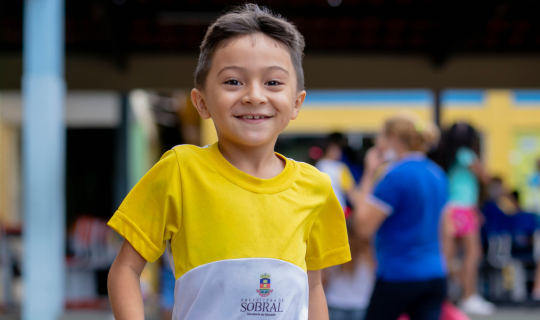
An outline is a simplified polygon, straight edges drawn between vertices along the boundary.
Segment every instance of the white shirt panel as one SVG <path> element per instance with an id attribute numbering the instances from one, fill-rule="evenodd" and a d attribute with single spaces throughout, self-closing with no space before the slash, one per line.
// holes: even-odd
<path id="1" fill-rule="evenodd" d="M 298 266 L 282 260 L 265 258 L 246 258 L 217 261 L 192 269 L 177 280 L 175 286 L 175 304 L 172 319 L 177 320 L 228 319 L 259 319 L 308 320 L 309 289 L 307 273 Z M 264 278 L 268 284 L 268 289 L 263 290 L 261 282 Z"/>

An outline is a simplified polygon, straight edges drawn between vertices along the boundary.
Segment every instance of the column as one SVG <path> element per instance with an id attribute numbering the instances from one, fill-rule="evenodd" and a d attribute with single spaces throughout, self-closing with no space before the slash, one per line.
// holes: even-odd
<path id="1" fill-rule="evenodd" d="M 22 311 L 22 320 L 57 320 L 63 312 L 64 306 L 65 222 L 65 193 L 64 189 L 65 173 L 65 137 L 64 108 L 66 87 L 64 80 L 64 0 L 24 0 L 23 71 L 22 87 L 23 91 L 23 210 L 24 214 L 23 227 L 23 277 L 24 291 Z"/>

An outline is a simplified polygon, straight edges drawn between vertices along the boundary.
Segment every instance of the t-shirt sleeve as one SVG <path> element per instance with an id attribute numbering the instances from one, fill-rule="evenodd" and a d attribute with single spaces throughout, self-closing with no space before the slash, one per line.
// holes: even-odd
<path id="1" fill-rule="evenodd" d="M 129 193 L 108 223 L 108 225 L 123 237 L 149 262 L 154 262 L 162 255 L 166 247 L 166 241 L 174 237 L 180 228 L 182 219 L 181 204 L 181 182 L 177 158 L 174 149 L 164 154 L 160 161 L 151 168 Z"/>
<path id="2" fill-rule="evenodd" d="M 456 157 L 456 161 L 461 165 L 465 167 L 469 167 L 470 166 L 477 161 L 477 157 L 475 153 L 471 149 L 462 147 L 457 150 Z"/>
<path id="3" fill-rule="evenodd" d="M 350 250 L 349 246 L 344 214 L 341 206 L 332 189 L 331 190 L 323 206 L 315 220 L 310 231 L 307 242 L 306 263 L 308 270 L 318 270 L 332 266 L 342 264 L 351 260 Z"/>
<path id="4" fill-rule="evenodd" d="M 353 177 L 351 172 L 347 166 L 344 163 L 341 169 L 340 178 L 341 186 L 342 190 L 347 191 L 351 190 L 354 187 L 355 181 Z"/>
<path id="5" fill-rule="evenodd" d="M 375 188 L 373 194 L 368 196 L 366 201 L 371 205 L 375 207 L 380 210 L 387 215 L 391 215 L 395 210 L 398 206 L 400 202 L 403 195 L 403 180 L 399 179 L 398 175 L 397 175 L 392 172 L 390 172 L 379 182 Z"/>

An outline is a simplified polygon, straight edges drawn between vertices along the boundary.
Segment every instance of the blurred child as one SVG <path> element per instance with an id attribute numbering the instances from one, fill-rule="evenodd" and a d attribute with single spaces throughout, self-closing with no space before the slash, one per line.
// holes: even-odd
<path id="1" fill-rule="evenodd" d="M 317 162 L 316 166 L 320 171 L 329 175 L 332 182 L 332 187 L 342 207 L 346 208 L 346 201 L 355 185 L 355 181 L 347 165 L 341 161 L 343 142 L 344 139 L 342 135 L 338 133 L 332 133 L 327 139 L 324 148 L 324 154 L 321 160 Z"/>
<path id="2" fill-rule="evenodd" d="M 329 320 L 363 320 L 369 303 L 375 279 L 374 264 L 370 245 L 367 239 L 358 237 L 354 229 L 352 221 L 350 219 L 347 223 L 347 228 L 352 259 L 351 261 L 343 265 L 331 267 L 325 270 L 324 277 L 325 290 L 329 311 Z"/>
<path id="3" fill-rule="evenodd" d="M 540 158 L 536 160 L 536 166 L 534 172 L 529 179 L 529 184 L 532 190 L 533 196 L 532 203 L 533 201 L 533 209 L 536 214 L 540 216 Z M 537 251 L 535 255 L 537 266 L 535 276 L 535 282 L 532 294 L 532 298 L 536 301 L 540 301 L 540 248 Z M 536 231 L 534 239 L 538 247 L 540 247 L 540 238 L 540 231 Z"/>
<path id="4" fill-rule="evenodd" d="M 343 211 L 332 189 L 330 178 L 310 165 L 292 160 L 274 152 L 277 137 L 298 115 L 306 95 L 302 67 L 304 40 L 296 27 L 282 17 L 254 4 L 246 4 L 218 18 L 208 29 L 202 43 L 191 99 L 202 119 L 213 119 L 219 141 L 207 147 L 180 145 L 165 153 L 161 159 L 133 188 L 109 222 L 110 226 L 126 239 L 109 273 L 109 296 L 115 320 L 144 320 L 144 310 L 139 283 L 140 275 L 147 261 L 156 261 L 166 249 L 172 262 L 175 281 L 173 320 L 230 319 L 244 319 L 270 316 L 275 320 L 328 320 L 328 312 L 321 280 L 321 269 L 351 261 Z"/>
<path id="5" fill-rule="evenodd" d="M 532 204 L 533 209 L 536 214 L 540 215 L 540 158 L 536 160 L 535 169 L 533 173 L 529 178 L 529 186 L 531 187 L 533 195 Z"/>
<path id="6" fill-rule="evenodd" d="M 519 192 L 515 190 L 511 193 L 512 197 L 512 202 L 516 205 L 518 212 L 515 216 L 515 220 L 519 219 L 520 220 L 513 222 L 514 228 L 519 227 L 522 234 L 527 238 L 531 239 L 530 244 L 532 244 L 533 254 L 533 260 L 536 262 L 534 278 L 534 282 L 531 294 L 532 300 L 540 302 L 540 218 L 537 213 L 527 213 L 522 211 L 519 206 Z M 540 159 L 538 163 L 540 170 Z"/>
<path id="7" fill-rule="evenodd" d="M 487 187 L 487 193 L 488 199 L 494 202 L 498 208 L 508 216 L 512 216 L 519 213 L 521 210 L 518 203 L 517 198 L 517 194 L 509 193 L 505 187 L 501 178 L 499 177 L 492 177 Z"/>
<path id="8" fill-rule="evenodd" d="M 487 183 L 489 180 L 475 150 L 478 146 L 478 136 L 476 130 L 466 123 L 456 123 L 443 135 L 437 156 L 439 164 L 448 173 L 449 187 L 449 206 L 446 214 L 446 218 L 449 225 L 445 238 L 445 246 L 448 263 L 451 269 L 456 251 L 456 245 L 461 245 L 464 250 L 464 258 L 460 276 L 460 280 L 463 292 L 460 307 L 466 312 L 471 314 L 488 315 L 493 313 L 495 308 L 493 304 L 485 300 L 477 294 L 478 272 L 481 255 L 481 243 L 479 234 L 480 226 L 480 219 L 478 207 L 480 183 Z"/>
<path id="9" fill-rule="evenodd" d="M 175 279 L 174 274 L 169 263 L 168 257 L 163 255 L 161 260 L 160 277 L 160 284 L 159 288 L 160 294 L 160 302 L 161 316 L 162 320 L 168 320 L 172 319 L 172 315 L 174 306 L 174 295 Z"/>

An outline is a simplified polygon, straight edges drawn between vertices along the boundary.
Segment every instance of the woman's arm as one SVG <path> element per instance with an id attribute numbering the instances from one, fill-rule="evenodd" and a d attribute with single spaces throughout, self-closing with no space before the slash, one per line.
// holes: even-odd
<path id="1" fill-rule="evenodd" d="M 309 313 L 308 320 L 329 320 L 328 309 L 326 300 L 321 280 L 321 270 L 314 271 L 308 271 L 309 297 Z"/>
<path id="2" fill-rule="evenodd" d="M 113 263 L 108 276 L 108 293 L 114 316 L 116 320 L 144 320 L 144 309 L 142 295 L 140 287 L 140 276 L 147 262 L 132 246 L 128 241 L 124 241 L 118 255 Z"/>
<path id="3" fill-rule="evenodd" d="M 370 204 L 366 200 L 368 195 L 372 194 L 374 176 L 376 170 L 383 162 L 382 156 L 377 148 L 371 148 L 366 155 L 364 170 L 359 188 L 355 197 L 354 206 L 355 204 L 354 222 L 356 231 L 364 238 L 370 238 L 375 233 L 382 223 L 387 217 L 387 215 L 376 207 Z"/>

